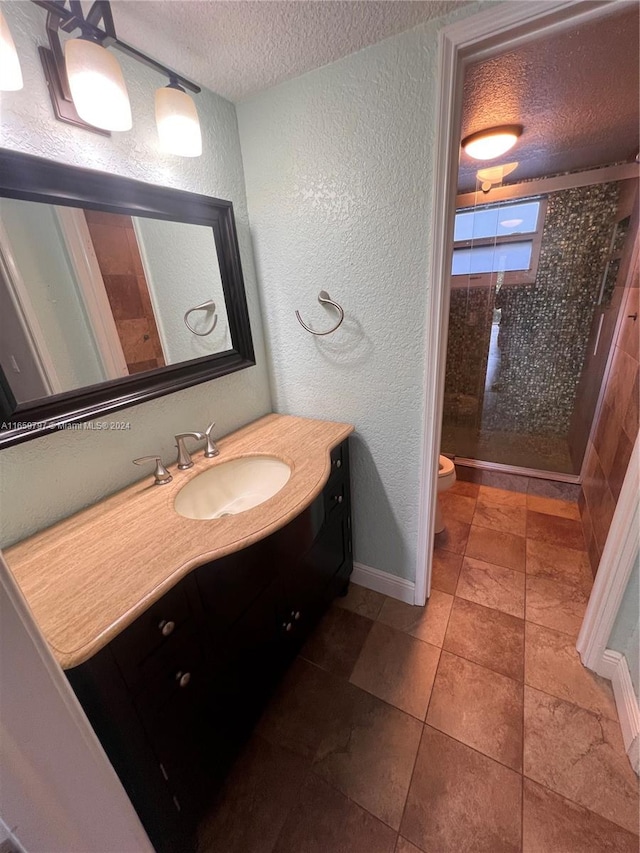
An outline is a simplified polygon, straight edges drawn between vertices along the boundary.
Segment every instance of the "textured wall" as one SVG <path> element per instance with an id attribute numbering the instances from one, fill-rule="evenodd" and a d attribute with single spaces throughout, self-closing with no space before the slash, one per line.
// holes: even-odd
<path id="1" fill-rule="evenodd" d="M 355 560 L 411 580 L 415 575 L 422 420 L 425 317 L 428 310 L 432 160 L 436 87 L 437 31 L 450 18 L 419 27 L 274 88 L 237 107 L 251 222 L 277 411 L 352 421 L 358 430 L 353 440 L 353 468 Z M 317 305 L 318 292 L 324 288 L 345 308 L 345 323 L 333 336 L 313 337 L 299 326 L 293 312 L 298 308 L 306 322 L 322 330 L 334 321 L 334 313 Z"/>
<path id="2" fill-rule="evenodd" d="M 626 589 L 607 647 L 620 652 L 626 657 L 636 694 L 640 703 L 640 589 L 639 572 L 640 555 L 637 559 Z"/>
<path id="3" fill-rule="evenodd" d="M 130 460 L 143 454 L 162 453 L 168 461 L 175 455 L 172 436 L 179 431 L 203 428 L 213 418 L 217 421 L 216 435 L 227 432 L 271 410 L 267 371 L 247 214 L 242 165 L 234 105 L 206 90 L 197 99 L 203 132 L 204 156 L 192 160 L 159 153 L 153 113 L 155 88 L 167 82 L 150 70 L 119 54 L 132 102 L 134 130 L 107 138 L 55 121 L 37 54 L 36 43 L 44 43 L 45 12 L 28 2 L 7 2 L 2 4 L 21 58 L 26 87 L 20 92 L 2 94 L 2 145 L 8 148 L 150 182 L 233 200 L 257 360 L 256 367 L 117 413 L 117 420 L 129 421 L 132 427 L 125 432 L 63 431 L 5 450 L 0 455 L 1 544 L 9 544 L 138 479 L 142 473 Z M 179 67 L 180 56 L 165 57 Z"/>

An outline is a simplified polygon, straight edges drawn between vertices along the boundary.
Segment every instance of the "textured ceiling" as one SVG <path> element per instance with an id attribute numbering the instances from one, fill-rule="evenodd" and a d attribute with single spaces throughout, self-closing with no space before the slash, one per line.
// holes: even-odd
<path id="1" fill-rule="evenodd" d="M 635 3 L 626 5 L 605 18 L 558 35 L 542 39 L 469 67 L 465 77 L 462 137 L 479 130 L 500 124 L 522 123 L 524 131 L 516 147 L 499 160 L 481 164 L 461 152 L 459 191 L 469 191 L 475 188 L 475 173 L 478 168 L 496 163 L 518 161 L 519 165 L 508 182 L 627 160 L 637 154 L 639 145 L 639 8 Z"/>
<path id="2" fill-rule="evenodd" d="M 298 76 L 466 4 L 457 0 L 450 2 L 410 0 L 364 0 L 360 2 L 325 0 L 261 0 L 244 2 L 220 0 L 116 0 L 112 3 L 115 25 L 119 37 L 231 101 L 236 102 L 289 78 Z"/>

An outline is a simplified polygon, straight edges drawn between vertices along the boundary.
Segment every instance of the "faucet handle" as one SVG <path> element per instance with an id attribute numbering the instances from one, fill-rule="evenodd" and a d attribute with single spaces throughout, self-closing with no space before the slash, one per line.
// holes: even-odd
<path id="1" fill-rule="evenodd" d="M 163 464 L 160 456 L 145 456 L 133 460 L 133 463 L 137 465 L 141 465 L 152 461 L 156 463 L 154 474 L 155 478 L 154 485 L 161 485 L 171 482 L 172 476 Z"/>
<path id="2" fill-rule="evenodd" d="M 212 422 L 205 431 L 206 442 L 205 457 L 208 458 L 212 458 L 219 455 L 219 450 L 216 445 L 213 439 L 211 434 L 213 429 L 215 425 L 215 422 Z"/>

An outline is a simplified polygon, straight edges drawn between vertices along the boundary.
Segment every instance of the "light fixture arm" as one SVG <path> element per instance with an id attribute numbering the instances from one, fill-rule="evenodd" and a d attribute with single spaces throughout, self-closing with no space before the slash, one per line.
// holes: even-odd
<path id="1" fill-rule="evenodd" d="M 31 0 L 35 5 L 47 10 L 46 29 L 49 47 L 39 46 L 41 60 L 49 86 L 54 111 L 58 119 L 105 135 L 109 134 L 86 123 L 78 116 L 73 103 L 65 68 L 64 54 L 58 30 L 71 33 L 79 29 L 83 37 L 96 42 L 106 48 L 113 47 L 174 81 L 181 87 L 197 94 L 202 90 L 197 84 L 118 38 L 115 28 L 111 7 L 108 0 L 95 0 L 87 14 L 84 14 L 80 0 Z"/>

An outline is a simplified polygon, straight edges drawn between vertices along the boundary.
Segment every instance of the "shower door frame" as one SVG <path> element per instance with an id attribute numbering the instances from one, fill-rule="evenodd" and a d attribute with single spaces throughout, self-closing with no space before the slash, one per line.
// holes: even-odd
<path id="1" fill-rule="evenodd" d="M 439 32 L 439 57 L 434 148 L 434 174 L 431 211 L 432 243 L 430 293 L 427 310 L 424 356 L 423 439 L 420 478 L 420 494 L 418 518 L 418 552 L 414 596 L 415 604 L 423 606 L 430 592 L 437 487 L 438 458 L 440 452 L 450 293 L 450 255 L 453 243 L 453 229 L 457 190 L 457 169 L 461 128 L 464 72 L 467 65 L 519 46 L 535 39 L 561 32 L 611 14 L 611 3 L 602 2 L 586 7 L 582 0 L 537 0 L 524 3 L 505 3 L 444 28 Z"/>

